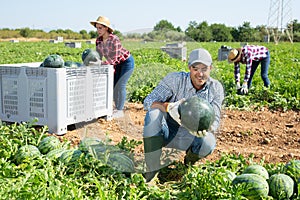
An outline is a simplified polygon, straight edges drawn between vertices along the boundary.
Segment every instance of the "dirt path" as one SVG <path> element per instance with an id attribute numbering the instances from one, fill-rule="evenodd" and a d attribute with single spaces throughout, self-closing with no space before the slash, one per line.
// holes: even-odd
<path id="1" fill-rule="evenodd" d="M 255 112 L 226 110 L 223 115 L 217 143 L 217 147 L 213 154 L 204 159 L 203 162 L 207 160 L 212 161 L 220 159 L 223 153 L 227 153 L 246 156 L 247 157 L 254 153 L 254 160 L 258 162 L 263 159 L 265 163 L 273 163 L 286 162 L 292 159 L 300 159 L 300 113 L 292 111 L 284 112 L 264 110 Z M 64 137 L 76 144 L 85 136 L 95 136 L 103 140 L 109 138 L 113 144 L 120 141 L 124 135 L 129 139 L 142 140 L 142 134 L 145 112 L 141 104 L 128 103 L 126 109 L 124 118 L 107 121 L 103 119 L 99 119 L 94 122 L 86 124 L 83 128 L 77 127 L 74 131 L 69 131 Z M 135 149 L 137 155 L 143 155 L 143 148 L 142 145 Z"/>

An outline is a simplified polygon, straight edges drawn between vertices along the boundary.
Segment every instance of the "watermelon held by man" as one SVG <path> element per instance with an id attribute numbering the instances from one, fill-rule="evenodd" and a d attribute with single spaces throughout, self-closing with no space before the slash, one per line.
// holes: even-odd
<path id="1" fill-rule="evenodd" d="M 215 117 L 215 113 L 212 106 L 210 105 L 208 101 L 200 97 L 194 96 L 190 98 L 185 100 L 184 102 L 179 105 L 178 110 L 180 116 L 181 124 L 193 134 L 197 136 L 199 132 L 208 131 L 213 122 Z"/>

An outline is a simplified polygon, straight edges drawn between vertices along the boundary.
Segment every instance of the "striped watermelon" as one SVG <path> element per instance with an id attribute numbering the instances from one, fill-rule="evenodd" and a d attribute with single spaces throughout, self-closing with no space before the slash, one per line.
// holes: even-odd
<path id="1" fill-rule="evenodd" d="M 250 200 L 255 200 L 265 198 L 268 196 L 269 191 L 269 187 L 268 183 L 265 178 L 257 174 L 242 174 L 237 176 L 233 179 L 232 183 L 237 186 L 242 185 L 244 190 L 242 191 L 244 191 L 242 195 Z"/>
<path id="2" fill-rule="evenodd" d="M 93 151 L 93 148 L 99 146 L 99 145 L 102 146 L 105 144 L 99 139 L 95 138 L 89 138 L 85 137 L 87 138 L 82 139 L 79 144 L 78 147 L 78 149 L 86 153 L 90 151 Z"/>
<path id="3" fill-rule="evenodd" d="M 80 158 L 83 153 L 83 152 L 78 149 L 69 149 L 62 153 L 60 157 L 59 156 L 59 161 L 63 163 L 68 166 L 71 166 L 75 164 Z"/>
<path id="4" fill-rule="evenodd" d="M 15 156 L 16 162 L 18 164 L 20 164 L 24 162 L 29 162 L 33 159 L 37 157 L 41 156 L 41 154 L 39 150 L 36 146 L 32 145 L 24 145 L 19 148 Z"/>
<path id="5" fill-rule="evenodd" d="M 46 154 L 51 151 L 51 150 L 56 149 L 61 147 L 61 143 L 59 139 L 57 137 L 53 136 L 48 136 L 44 138 L 43 138 L 40 143 L 39 142 L 38 148 L 42 154 Z"/>
<path id="6" fill-rule="evenodd" d="M 285 167 L 284 171 L 285 173 L 286 174 L 293 178 L 296 183 L 300 184 L 300 160 L 292 160 L 286 164 Z"/>
<path id="7" fill-rule="evenodd" d="M 267 170 L 262 166 L 257 164 L 252 164 L 254 165 L 250 165 L 245 168 L 243 172 L 243 174 L 257 174 L 261 176 L 266 179 L 269 179 L 269 175 Z"/>
<path id="8" fill-rule="evenodd" d="M 275 174 L 271 176 L 269 180 L 270 194 L 273 198 L 278 199 L 289 199 L 293 194 L 294 187 L 294 183 L 293 179 L 289 176 L 285 174 Z"/>
<path id="9" fill-rule="evenodd" d="M 56 160 L 66 151 L 68 150 L 61 148 L 57 148 L 59 149 L 54 149 L 50 151 L 46 154 L 46 157 L 53 160 Z"/>
<path id="10" fill-rule="evenodd" d="M 192 133 L 198 132 L 199 131 L 208 130 L 213 122 L 214 121 L 215 113 L 212 106 L 210 105 L 208 101 L 202 98 L 195 96 L 193 96 L 185 101 L 181 104 L 179 105 L 178 110 L 180 117 L 182 125 Z"/>
<path id="11" fill-rule="evenodd" d="M 112 152 L 114 153 L 110 153 L 108 159 L 107 164 L 113 168 L 113 169 L 118 170 L 122 172 L 134 172 L 135 169 L 133 160 L 128 156 L 124 153 L 116 152 Z"/>

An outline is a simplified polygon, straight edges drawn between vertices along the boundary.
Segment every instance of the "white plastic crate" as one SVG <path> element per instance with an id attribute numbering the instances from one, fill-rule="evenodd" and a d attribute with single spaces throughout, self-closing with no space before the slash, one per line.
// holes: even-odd
<path id="1" fill-rule="evenodd" d="M 35 118 L 38 118 L 37 125 L 47 125 L 49 128 L 49 132 L 61 135 L 67 133 L 67 126 L 73 124 L 83 122 L 87 122 L 100 117 L 112 118 L 113 100 L 113 66 L 109 65 L 103 66 L 93 66 L 74 68 L 43 68 L 38 66 L 42 63 L 23 63 L 19 64 L 4 64 L 0 65 L 0 116 L 1 121 L 16 122 L 30 121 Z"/>

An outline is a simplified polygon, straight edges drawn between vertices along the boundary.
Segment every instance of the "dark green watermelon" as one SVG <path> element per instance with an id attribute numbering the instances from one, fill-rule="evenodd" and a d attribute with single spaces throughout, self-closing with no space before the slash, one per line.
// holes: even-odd
<path id="1" fill-rule="evenodd" d="M 19 148 L 15 156 L 16 162 L 18 164 L 20 164 L 24 162 L 29 162 L 34 159 L 40 156 L 41 156 L 41 154 L 39 150 L 36 146 L 32 145 L 24 145 Z"/>
<path id="2" fill-rule="evenodd" d="M 179 105 L 178 110 L 180 117 L 181 122 L 183 126 L 192 132 L 196 132 L 206 130 L 208 130 L 213 122 L 215 117 L 215 115 L 214 111 L 212 107 L 207 100 L 204 99 L 196 96 L 192 96 L 194 97 L 189 98 Z"/>
<path id="3" fill-rule="evenodd" d="M 285 166 L 284 169 L 285 174 L 286 174 L 293 178 L 296 183 L 300 184 L 300 160 L 293 160 L 289 161 Z"/>
<path id="4" fill-rule="evenodd" d="M 117 152 L 112 152 L 111 154 L 110 152 L 107 163 L 108 165 L 116 170 L 123 172 L 134 172 L 135 169 L 133 160 L 127 155 L 125 153 Z"/>
<path id="5" fill-rule="evenodd" d="M 102 152 L 106 150 L 105 145 L 101 140 L 96 138 L 92 138 L 86 137 L 87 138 L 83 138 L 80 142 L 78 146 L 78 149 L 86 153 L 88 152 L 93 153 L 94 151 L 102 149 L 101 152 L 102 150 Z M 104 148 L 101 148 L 102 147 Z"/>
<path id="6" fill-rule="evenodd" d="M 59 149 L 54 149 L 50 151 L 46 154 L 46 157 L 53 160 L 57 160 L 63 153 L 67 151 L 68 150 L 61 148 L 57 148 Z"/>
<path id="7" fill-rule="evenodd" d="M 42 154 L 46 154 L 50 151 L 61 147 L 61 143 L 59 139 L 57 137 L 53 136 L 48 136 L 44 138 L 43 138 L 40 143 L 39 142 L 38 148 Z"/>
<path id="8" fill-rule="evenodd" d="M 243 172 L 243 174 L 257 174 L 261 176 L 266 179 L 269 179 L 269 175 L 267 170 L 263 166 L 256 164 L 252 164 L 254 165 L 250 165 L 245 168 Z"/>
<path id="9" fill-rule="evenodd" d="M 267 197 L 269 192 L 269 187 L 268 183 L 262 176 L 255 174 L 242 174 L 235 177 L 232 182 L 234 186 L 235 185 L 238 186 L 243 187 L 243 196 L 250 200 L 255 200 L 262 199 Z"/>
<path id="10" fill-rule="evenodd" d="M 294 187 L 294 183 L 293 179 L 289 176 L 285 174 L 275 174 L 271 176 L 269 180 L 270 194 L 274 199 L 289 199 L 293 194 Z"/>
<path id="11" fill-rule="evenodd" d="M 63 163 L 68 166 L 70 166 L 75 165 L 75 164 L 80 158 L 83 153 L 83 152 L 77 149 L 70 149 L 65 151 L 64 151 L 59 158 L 59 161 Z"/>
<path id="12" fill-rule="evenodd" d="M 91 65 L 90 62 L 97 62 L 97 60 L 100 60 L 100 56 L 98 52 L 96 50 L 92 49 L 85 49 L 82 54 L 82 60 L 85 66 L 87 66 Z"/>
<path id="13" fill-rule="evenodd" d="M 56 68 L 61 68 L 65 67 L 64 65 L 64 61 L 60 55 L 54 54 L 52 55 L 50 55 L 46 58 L 45 59 L 41 65 L 41 67 Z"/>

